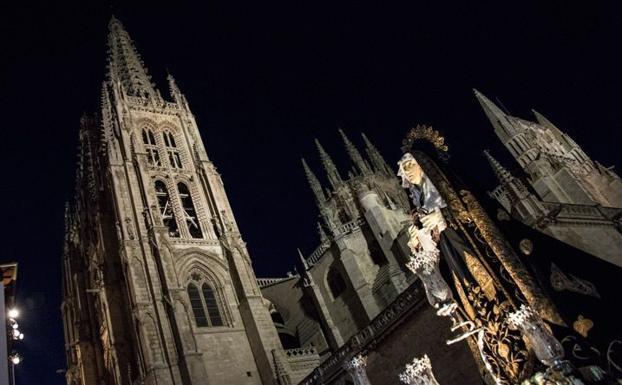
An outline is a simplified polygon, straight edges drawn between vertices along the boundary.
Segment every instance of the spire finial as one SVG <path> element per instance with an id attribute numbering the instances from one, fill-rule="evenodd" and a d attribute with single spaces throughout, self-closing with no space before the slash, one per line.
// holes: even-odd
<path id="1" fill-rule="evenodd" d="M 346 135 L 344 131 L 340 127 L 338 130 L 341 135 L 345 145 L 348 154 L 352 160 L 355 165 L 362 174 L 369 174 L 371 171 L 369 167 L 363 158 L 358 150 Z"/>
<path id="2" fill-rule="evenodd" d="M 536 110 L 533 109 L 531 110 L 535 117 L 537 122 L 541 125 L 551 129 L 552 129 L 562 132 L 544 116 Z"/>
<path id="3" fill-rule="evenodd" d="M 109 61 L 109 77 L 120 81 L 125 91 L 130 95 L 159 99 L 159 93 L 154 88 L 151 83 L 151 79 L 129 35 L 124 28 L 122 24 L 116 17 L 112 16 L 108 26 L 109 30 L 108 40 L 109 52 L 108 63 Z"/>
<path id="4" fill-rule="evenodd" d="M 303 267 L 304 267 L 304 271 L 308 270 L 309 268 L 309 267 L 308 263 L 306 259 L 303 255 L 300 249 L 301 248 L 297 248 L 299 258 Z"/>
<path id="5" fill-rule="evenodd" d="M 310 168 L 304 158 L 301 158 L 306 177 L 311 188 L 313 192 L 317 203 L 324 202 L 326 198 L 323 191 L 320 183 L 316 176 Z"/>
<path id="6" fill-rule="evenodd" d="M 324 149 L 317 138 L 315 141 L 322 163 L 327 173 L 328 178 L 331 186 L 335 189 L 343 183 L 338 171 L 334 163 L 330 157 Z"/>
<path id="7" fill-rule="evenodd" d="M 484 95 L 476 89 L 473 89 L 475 96 L 479 102 L 483 109 L 486 115 L 491 122 L 495 128 L 501 128 L 506 121 L 507 114 L 500 109 L 497 105 L 490 100 Z"/>
<path id="8" fill-rule="evenodd" d="M 504 167 L 492 156 L 488 150 L 484 150 L 483 152 L 490 165 L 501 184 L 509 183 L 513 178 L 510 172 Z"/>
<path id="9" fill-rule="evenodd" d="M 386 162 L 385 160 L 377 149 L 368 138 L 365 133 L 361 133 L 366 146 L 366 152 L 371 160 L 371 162 L 375 170 L 379 172 L 383 172 L 391 175 L 393 172 Z"/>
<path id="10" fill-rule="evenodd" d="M 169 92 L 172 99 L 180 106 L 185 107 L 187 106 L 187 102 L 184 95 L 180 90 L 173 76 L 167 71 L 167 79 L 169 86 Z"/>

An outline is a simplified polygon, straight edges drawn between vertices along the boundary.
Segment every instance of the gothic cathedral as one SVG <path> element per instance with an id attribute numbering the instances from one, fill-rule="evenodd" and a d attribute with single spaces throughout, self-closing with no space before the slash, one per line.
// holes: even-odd
<path id="1" fill-rule="evenodd" d="M 117 19 L 112 18 L 109 25 L 108 75 L 102 86 L 100 115 L 83 117 L 81 121 L 79 160 L 74 201 L 67 205 L 64 259 L 63 315 L 68 362 L 67 381 L 70 385 L 99 384 L 159 384 L 265 385 L 276 383 L 274 357 L 282 347 L 251 265 L 251 261 L 230 206 L 219 174 L 205 151 L 196 122 L 187 102 L 172 77 L 168 78 L 172 101 L 166 100 L 154 86 L 128 34 Z"/>
<path id="2" fill-rule="evenodd" d="M 520 166 L 524 174 L 523 178 L 515 177 L 486 150 L 485 154 L 500 183 L 490 194 L 509 213 L 518 220 L 544 233 L 615 265 L 622 266 L 622 184 L 622 180 L 611 167 L 605 167 L 597 161 L 591 159 L 576 142 L 537 111 L 533 111 L 536 121 L 534 122 L 511 116 L 503 111 L 476 89 L 475 95 L 495 130 L 497 136 Z"/>

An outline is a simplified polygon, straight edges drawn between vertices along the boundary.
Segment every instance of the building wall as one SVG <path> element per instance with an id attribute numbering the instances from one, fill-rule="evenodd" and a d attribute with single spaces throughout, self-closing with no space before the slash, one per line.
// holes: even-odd
<path id="1" fill-rule="evenodd" d="M 149 385 L 185 384 L 262 385 L 277 384 L 273 351 L 283 351 L 269 312 L 269 304 L 261 295 L 245 244 L 239 231 L 220 176 L 207 156 L 193 115 L 173 79 L 169 76 L 170 101 L 165 101 L 151 83 L 130 38 L 115 18 L 110 23 L 108 80 L 103 84 L 101 115 L 82 118 L 80 133 L 80 160 L 77 168 L 76 195 L 68 207 L 65 250 L 63 315 L 67 342 L 68 384 L 127 384 L 139 382 Z M 189 289 L 192 285 L 198 289 L 196 300 L 192 300 Z M 207 325 L 203 325 L 200 312 L 204 312 Z M 178 183 L 183 183 L 189 191 L 184 193 Z"/>
<path id="2" fill-rule="evenodd" d="M 495 129 L 495 133 L 521 167 L 525 174 L 524 180 L 529 189 L 526 196 L 516 197 L 514 193 L 518 181 L 495 161 L 490 162 L 497 175 L 506 175 L 491 195 L 518 220 L 560 240 L 618 266 L 622 266 L 622 228 L 620 224 L 622 209 L 622 180 L 612 169 L 608 169 L 589 157 L 576 142 L 540 114 L 534 111 L 537 122 L 532 122 L 507 115 L 483 95 L 476 91 L 476 96 Z"/>
<path id="3" fill-rule="evenodd" d="M 412 316 L 402 324 L 376 347 L 368 356 L 366 372 L 372 385 L 393 385 L 399 383 L 398 376 L 404 371 L 405 365 L 411 363 L 414 357 L 420 357 L 427 354 L 431 361 L 432 367 L 438 382 L 443 384 L 481 385 L 482 381 L 475 361 L 466 341 L 462 341 L 449 346 L 445 344 L 445 340 L 451 338 L 450 325 L 446 318 L 438 317 L 433 309 L 428 307 L 426 302 L 425 307 Z"/>
<path id="4" fill-rule="evenodd" d="M 435 315 L 435 310 L 428 303 L 425 297 L 425 292 L 418 281 L 411 285 L 362 330 L 358 332 L 345 344 L 322 362 L 319 367 L 303 380 L 299 385 L 349 385 L 353 383 L 353 379 L 343 366 L 350 359 L 361 354 L 367 358 L 366 373 L 372 385 L 395 384 L 400 383 L 398 377 L 404 370 L 406 364 L 411 363 L 413 358 L 428 354 L 440 384 L 482 385 L 482 381 L 478 368 L 466 341 L 459 342 L 448 346 L 445 342 L 451 336 L 449 320 Z"/>

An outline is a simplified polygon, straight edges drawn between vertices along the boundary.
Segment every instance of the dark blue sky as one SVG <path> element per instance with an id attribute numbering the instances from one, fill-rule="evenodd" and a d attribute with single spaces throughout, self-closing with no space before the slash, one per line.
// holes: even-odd
<path id="1" fill-rule="evenodd" d="M 20 262 L 18 301 L 23 314 L 22 328 L 27 337 L 20 348 L 26 360 L 17 370 L 19 385 L 60 384 L 64 381 L 54 371 L 64 367 L 63 338 L 59 312 L 64 203 L 72 194 L 78 124 L 81 113 L 96 110 L 105 68 L 107 22 L 112 11 L 124 23 L 160 89 L 166 94 L 166 68 L 174 75 L 196 115 L 209 154 L 223 176 L 224 182 L 259 276 L 283 275 L 294 263 L 296 246 L 308 255 L 316 245 L 316 211 L 298 159 L 304 155 L 317 173 L 321 173 L 312 138 L 319 138 L 344 173 L 350 166 L 336 130 L 341 125 L 355 143 L 361 144 L 359 132 L 366 132 L 392 165 L 398 157 L 401 138 L 408 128 L 418 123 L 430 124 L 446 134 L 455 165 L 477 189 L 491 188 L 494 180 L 480 152 L 487 147 L 508 166 L 516 167 L 498 141 L 471 91 L 474 86 L 492 99 L 499 98 L 514 115 L 528 118 L 533 107 L 575 138 L 591 156 L 607 165 L 622 165 L 619 153 L 622 112 L 620 98 L 622 61 L 618 53 L 622 35 L 619 11 L 603 1 L 575 5 L 559 0 L 545 2 L 538 1 L 418 2 L 407 6 L 352 1 L 326 5 L 319 2 L 255 2 L 234 5 L 205 1 L 202 6 L 169 8 L 150 5 L 67 4 L 19 5 L 19 9 L 3 10 L 0 20 L 1 57 L 0 104 L 3 120 L 0 126 L 0 158 L 5 169 L 0 191 L 3 204 L 1 259 Z"/>

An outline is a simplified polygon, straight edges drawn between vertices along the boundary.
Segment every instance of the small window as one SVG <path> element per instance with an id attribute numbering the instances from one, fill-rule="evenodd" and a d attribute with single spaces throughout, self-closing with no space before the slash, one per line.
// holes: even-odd
<path id="1" fill-rule="evenodd" d="M 188 286 L 187 290 L 190 300 L 191 305 L 197 326 L 200 327 L 204 327 L 209 326 L 201 298 L 199 292 L 197 288 L 194 284 L 190 283 Z"/>
<path id="2" fill-rule="evenodd" d="M 327 280 L 328 286 L 334 299 L 343 293 L 346 289 L 346 285 L 344 279 L 340 273 L 335 267 L 331 267 L 328 273 Z"/>
<path id="3" fill-rule="evenodd" d="M 142 137 L 144 146 L 147 153 L 147 160 L 150 165 L 155 166 L 161 166 L 161 164 L 157 146 L 154 135 L 152 131 L 148 129 L 142 129 Z"/>
<path id="4" fill-rule="evenodd" d="M 202 233 L 190 192 L 189 191 L 187 186 L 183 183 L 178 183 L 178 191 L 183 210 L 183 214 L 185 218 L 189 232 L 192 238 L 202 238 Z"/>
<path id="5" fill-rule="evenodd" d="M 177 168 L 182 169 L 182 163 L 180 157 L 179 151 L 176 145 L 174 137 L 170 132 L 166 131 L 163 134 L 164 141 L 169 159 L 169 163 L 172 168 Z"/>
<path id="6" fill-rule="evenodd" d="M 160 181 L 155 181 L 155 188 L 156 196 L 160 213 L 162 220 L 162 224 L 168 228 L 168 232 L 169 236 L 174 237 L 180 237 L 179 231 L 175 217 L 171 206 L 168 192 L 164 182 Z"/>

